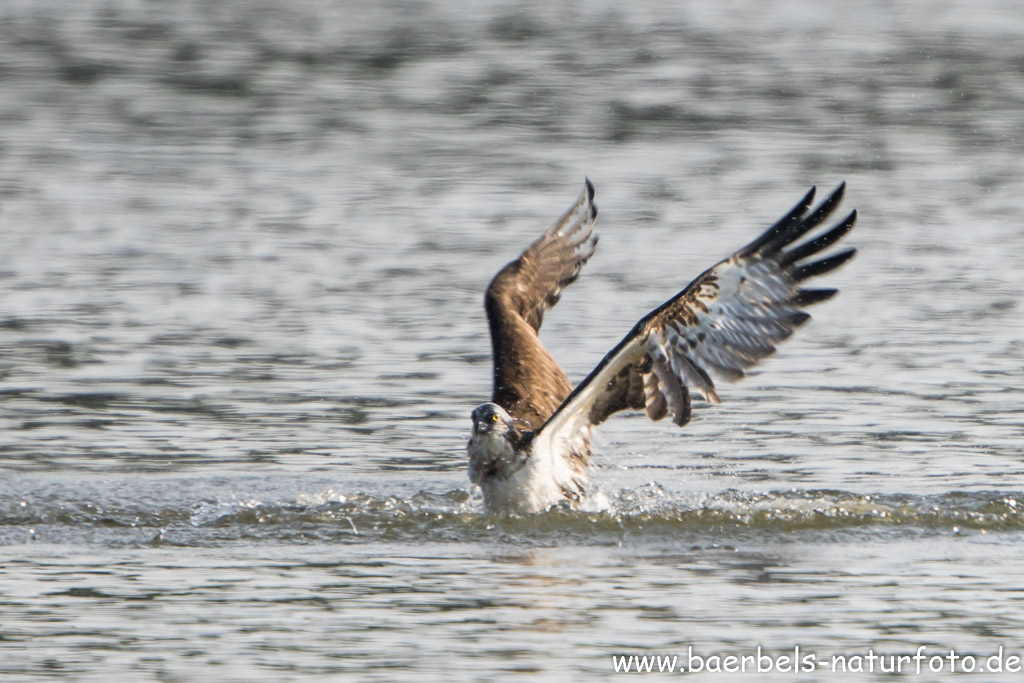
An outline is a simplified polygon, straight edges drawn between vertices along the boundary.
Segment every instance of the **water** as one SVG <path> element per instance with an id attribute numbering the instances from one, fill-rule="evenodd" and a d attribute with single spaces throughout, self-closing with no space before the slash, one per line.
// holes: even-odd
<path id="1" fill-rule="evenodd" d="M 479 680 L 610 676 L 613 654 L 743 654 L 801 648 L 821 654 L 887 654 L 1024 652 L 1024 515 L 1022 326 L 1024 66 L 1018 48 L 1024 17 L 1013 2 L 908 4 L 727 2 L 668 9 L 663 3 L 420 3 L 132 2 L 23 2 L 0 7 L 0 558 L 0 671 L 6 679 L 139 680 Z M 606 515 L 557 510 L 527 519 L 485 514 L 464 473 L 469 410 L 489 395 L 489 344 L 481 300 L 486 281 L 573 201 L 586 175 L 597 184 L 602 246 L 545 324 L 543 339 L 574 380 L 583 377 L 639 317 L 787 209 L 810 184 L 850 183 L 846 206 L 860 209 L 856 261 L 829 278 L 843 293 L 745 382 L 721 387 L 722 405 L 700 405 L 686 430 L 620 415 L 600 429 L 596 478 L 616 506 Z"/>

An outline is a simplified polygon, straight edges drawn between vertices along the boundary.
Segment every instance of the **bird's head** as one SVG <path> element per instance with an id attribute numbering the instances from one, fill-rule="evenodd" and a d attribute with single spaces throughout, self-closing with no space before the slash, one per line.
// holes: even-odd
<path id="1" fill-rule="evenodd" d="M 522 445 L 521 432 L 517 431 L 516 419 L 496 403 L 484 403 L 472 411 L 473 424 L 472 435 L 467 446 L 469 457 L 469 478 L 473 483 L 482 485 L 494 479 L 503 480 L 515 474 L 525 463 L 529 453 L 516 447 Z"/>
<path id="2" fill-rule="evenodd" d="M 510 414 L 497 404 L 491 402 L 482 404 L 473 410 L 472 414 L 473 428 L 473 435 L 488 435 L 494 437 L 503 436 L 510 431 L 513 420 Z"/>

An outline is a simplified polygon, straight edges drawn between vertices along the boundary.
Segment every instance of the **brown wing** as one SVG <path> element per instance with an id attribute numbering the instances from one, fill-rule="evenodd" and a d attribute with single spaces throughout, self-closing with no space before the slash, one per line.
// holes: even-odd
<path id="1" fill-rule="evenodd" d="M 841 184 L 822 204 L 808 214 L 814 195 L 813 187 L 795 208 L 752 243 L 701 275 L 677 295 L 639 321 L 628 335 L 569 396 L 536 437 L 570 444 L 578 433 L 602 422 L 615 412 L 628 409 L 643 410 L 654 421 L 671 414 L 677 426 L 687 424 L 691 411 L 691 395 L 716 403 L 720 401 L 709 372 L 733 381 L 744 376 L 744 370 L 774 351 L 776 346 L 809 318 L 803 307 L 833 297 L 836 289 L 800 289 L 800 282 L 836 268 L 854 255 L 854 248 L 808 263 L 800 263 L 841 239 L 855 224 L 855 210 L 837 225 L 817 237 L 792 248 L 787 247 L 826 220 L 841 202 L 845 184 Z"/>
<path id="2" fill-rule="evenodd" d="M 490 283 L 485 298 L 485 306 L 489 320 L 493 351 L 494 383 L 492 400 L 531 429 L 539 428 L 570 393 L 572 386 L 564 373 L 540 342 L 538 333 L 544 314 L 559 301 L 562 289 L 574 281 L 596 248 L 597 236 L 592 234 L 598 210 L 593 203 L 595 187 L 587 180 L 583 192 L 574 204 L 516 260 L 505 266 Z"/>

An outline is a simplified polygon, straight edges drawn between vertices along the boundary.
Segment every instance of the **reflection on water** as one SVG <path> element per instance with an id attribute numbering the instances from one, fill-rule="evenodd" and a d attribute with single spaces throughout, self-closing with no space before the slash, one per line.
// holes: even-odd
<path id="1" fill-rule="evenodd" d="M 611 653 L 806 647 L 827 651 L 911 651 L 919 644 L 986 652 L 1021 642 L 1019 593 L 1022 404 L 1021 240 L 1024 73 L 1018 47 L 1024 15 L 1003 0 L 901 7 L 728 2 L 675 8 L 660 3 L 502 4 L 200 3 L 12 1 L 0 8 L 0 448 L 0 539 L 9 559 L 0 561 L 0 673 L 78 677 L 286 679 L 356 672 L 371 680 L 606 674 Z M 844 178 L 862 219 L 850 238 L 859 258 L 830 279 L 843 293 L 744 383 L 722 387 L 723 404 L 699 407 L 683 432 L 636 416 L 615 418 L 599 431 L 597 480 L 616 502 L 613 513 L 592 515 L 558 509 L 529 519 L 485 515 L 464 474 L 469 409 L 489 394 L 489 344 L 481 303 L 484 284 L 564 208 L 585 175 L 596 182 L 601 248 L 545 323 L 544 340 L 572 377 L 581 378 L 639 317 L 790 206 L 812 182 L 828 188 Z"/>

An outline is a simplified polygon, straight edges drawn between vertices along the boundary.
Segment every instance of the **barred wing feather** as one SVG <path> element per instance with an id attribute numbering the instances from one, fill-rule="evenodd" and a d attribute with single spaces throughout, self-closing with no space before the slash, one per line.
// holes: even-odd
<path id="1" fill-rule="evenodd" d="M 746 370 L 768 355 L 810 317 L 802 308 L 832 297 L 837 289 L 804 289 L 799 285 L 807 279 L 830 271 L 849 260 L 856 251 L 850 248 L 818 260 L 807 261 L 843 237 L 855 224 L 855 210 L 823 233 L 796 246 L 792 245 L 830 218 L 842 200 L 845 184 L 841 184 L 816 208 L 811 210 L 815 191 L 813 187 L 793 209 L 750 244 L 706 271 L 670 300 L 645 316 L 580 385 L 571 393 L 535 436 L 560 453 L 576 439 L 577 435 L 622 410 L 644 410 L 653 421 L 671 415 L 675 425 L 685 425 L 691 416 L 691 396 L 715 403 L 720 401 L 711 375 L 734 381 L 743 377 Z"/>
<path id="2" fill-rule="evenodd" d="M 571 382 L 540 342 L 538 334 L 545 313 L 557 303 L 564 289 L 577 279 L 581 270 L 595 251 L 598 239 L 593 232 L 598 210 L 594 202 L 594 186 L 587 180 L 582 192 L 571 207 L 515 260 L 501 269 L 486 290 L 485 305 L 491 332 L 494 372 L 492 401 L 505 409 L 525 427 L 536 429 L 546 421 L 571 391 Z"/>

